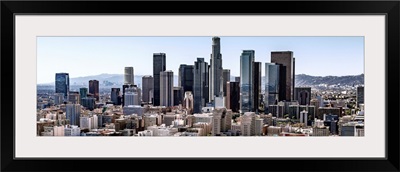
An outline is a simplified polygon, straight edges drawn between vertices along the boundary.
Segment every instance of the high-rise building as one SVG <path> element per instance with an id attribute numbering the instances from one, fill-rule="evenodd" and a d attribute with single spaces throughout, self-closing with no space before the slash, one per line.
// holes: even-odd
<path id="1" fill-rule="evenodd" d="M 239 112 L 240 104 L 239 102 L 240 98 L 240 89 L 239 82 L 227 82 L 227 90 L 226 103 L 226 107 L 227 109 L 231 109 L 234 112 Z"/>
<path id="2" fill-rule="evenodd" d="M 267 113 L 269 113 L 268 109 L 269 105 L 276 105 L 279 101 L 279 85 L 280 81 L 279 76 L 280 66 L 276 64 L 272 63 L 265 63 L 265 97 L 264 95 L 265 101 L 264 99 L 265 111 Z"/>
<path id="3" fill-rule="evenodd" d="M 81 98 L 83 98 L 87 97 L 88 89 L 86 88 L 80 88 L 80 93 L 79 91 L 80 97 Z"/>
<path id="4" fill-rule="evenodd" d="M 163 106 L 173 106 L 174 101 L 173 92 L 173 76 L 174 78 L 172 69 L 167 71 L 164 71 L 160 72 L 160 87 L 159 85 L 160 91 L 160 105 Z"/>
<path id="5" fill-rule="evenodd" d="M 192 65 L 181 64 L 179 69 L 178 86 L 181 87 L 182 90 L 181 95 L 182 93 L 181 97 L 182 99 L 184 95 L 183 94 L 188 91 L 193 92 L 194 76 L 194 66 Z"/>
<path id="6" fill-rule="evenodd" d="M 69 76 L 69 74 L 67 73 L 56 73 L 55 78 L 55 93 L 63 93 L 64 95 L 64 101 L 67 101 L 68 99 L 68 95 L 70 87 Z"/>
<path id="7" fill-rule="evenodd" d="M 80 104 L 80 96 L 79 92 L 71 91 L 69 93 L 69 97 L 68 101 L 72 103 L 73 104 Z"/>
<path id="8" fill-rule="evenodd" d="M 134 87 L 134 85 L 132 84 L 124 84 L 122 87 L 122 105 L 125 106 L 124 100 L 125 102 L 125 94 L 126 90 Z"/>
<path id="9" fill-rule="evenodd" d="M 54 103 L 55 105 L 59 105 L 64 103 L 64 93 L 54 93 Z"/>
<path id="10" fill-rule="evenodd" d="M 194 82 L 193 86 L 194 102 L 194 113 L 201 113 L 202 107 L 204 107 L 209 100 L 209 65 L 204 60 L 204 58 L 197 58 L 197 61 L 194 62 Z"/>
<path id="11" fill-rule="evenodd" d="M 148 102 L 146 103 L 153 102 L 153 98 L 154 84 L 154 80 L 153 76 L 147 75 L 142 77 L 142 98 L 143 102 Z"/>
<path id="12" fill-rule="evenodd" d="M 275 52 L 271 52 L 271 63 L 283 64 L 282 65 L 282 67 L 285 67 L 283 72 L 282 68 L 280 71 L 280 78 L 284 78 L 285 83 L 281 83 L 282 85 L 284 84 L 285 85 L 284 90 L 278 90 L 284 94 L 284 99 L 279 100 L 282 101 L 284 100 L 289 101 L 293 100 L 294 94 L 295 74 L 294 68 L 295 68 L 293 53 L 292 51 L 273 51 Z"/>
<path id="13" fill-rule="evenodd" d="M 181 87 L 173 87 L 173 95 L 174 99 L 173 104 L 175 106 L 179 106 L 177 105 L 182 104 L 183 99 L 182 96 L 183 94 L 181 93 L 182 91 Z"/>
<path id="14" fill-rule="evenodd" d="M 99 101 L 99 81 L 97 80 L 89 80 L 89 93 L 93 94 L 94 96 L 95 99 L 96 97 L 96 101 Z"/>
<path id="15" fill-rule="evenodd" d="M 240 100 L 240 108 L 242 113 L 247 112 L 251 112 L 253 109 L 253 99 L 254 101 L 253 94 L 253 64 L 255 57 L 255 51 L 253 50 L 243 50 L 243 51 L 240 57 L 240 91 L 241 95 Z"/>
<path id="16" fill-rule="evenodd" d="M 212 101 L 214 100 L 214 97 L 219 97 L 220 92 L 222 87 L 220 85 L 223 71 L 222 64 L 222 56 L 220 52 L 220 38 L 218 37 L 213 37 L 212 40 L 212 52 L 210 60 L 210 73 L 209 71 L 210 77 L 209 96 L 209 100 Z"/>
<path id="17" fill-rule="evenodd" d="M 253 112 L 245 112 L 243 116 L 241 118 L 241 130 L 242 136 L 254 136 L 255 134 L 255 113 Z"/>
<path id="18" fill-rule="evenodd" d="M 119 98 L 120 94 L 120 88 L 111 88 L 111 101 L 112 101 L 114 105 L 120 105 L 121 103 Z"/>
<path id="19" fill-rule="evenodd" d="M 124 84 L 130 85 L 129 84 L 133 85 L 134 83 L 134 68 L 132 67 L 125 67 L 124 70 Z"/>
<path id="20" fill-rule="evenodd" d="M 230 69 L 223 69 L 223 76 L 222 74 L 223 78 L 223 91 L 224 95 L 222 96 L 226 96 L 227 94 L 227 89 L 226 91 L 227 87 L 227 82 L 231 81 L 230 80 Z"/>
<path id="21" fill-rule="evenodd" d="M 300 105 L 310 105 L 311 97 L 311 87 L 295 87 L 294 95 L 294 99 L 292 100 L 296 100 L 298 101 Z"/>
<path id="22" fill-rule="evenodd" d="M 357 97 L 357 107 L 360 107 L 360 104 L 364 104 L 364 88 L 363 86 L 359 86 L 358 88 L 357 86 L 357 91 L 356 95 Z"/>
<path id="23" fill-rule="evenodd" d="M 125 93 L 124 102 L 124 106 L 136 105 L 140 105 L 140 101 L 139 96 L 135 89 L 132 87 L 130 88 L 126 88 L 125 91 L 126 91 Z"/>
<path id="24" fill-rule="evenodd" d="M 187 110 L 187 114 L 191 114 L 193 113 L 194 101 L 193 95 L 192 92 L 188 91 L 186 92 L 185 93 L 184 101 L 183 103 L 183 107 Z"/>
<path id="25" fill-rule="evenodd" d="M 232 125 L 232 111 L 230 109 L 222 108 L 222 111 L 218 112 L 221 113 L 221 130 L 222 132 L 226 132 L 231 129 Z"/>
<path id="26" fill-rule="evenodd" d="M 153 96 L 153 105 L 155 106 L 159 106 L 160 104 L 160 72 L 165 71 L 166 69 L 166 54 L 164 53 L 154 53 L 153 56 L 153 76 L 154 80 L 153 85 L 154 83 L 153 89 L 154 87 Z"/>
<path id="27" fill-rule="evenodd" d="M 71 125 L 79 125 L 79 120 L 81 111 L 81 107 L 80 104 L 66 104 L 66 117 L 70 122 Z"/>
<path id="28" fill-rule="evenodd" d="M 261 91 L 261 69 L 262 71 L 261 66 L 262 68 L 261 62 L 253 62 L 253 66 L 252 70 L 253 76 L 253 99 L 252 101 L 253 107 L 252 111 L 257 113 L 260 106 L 262 101 L 261 98 L 262 98 Z"/>
<path id="29" fill-rule="evenodd" d="M 81 102 L 80 102 L 82 106 L 90 110 L 93 110 L 95 107 L 95 103 L 96 99 L 92 97 L 83 97 L 85 98 L 81 98 Z"/>
<path id="30" fill-rule="evenodd" d="M 213 136 L 217 136 L 220 135 L 221 127 L 221 120 L 222 112 L 224 109 L 220 108 L 222 109 L 215 109 L 213 110 L 212 119 L 212 134 Z"/>

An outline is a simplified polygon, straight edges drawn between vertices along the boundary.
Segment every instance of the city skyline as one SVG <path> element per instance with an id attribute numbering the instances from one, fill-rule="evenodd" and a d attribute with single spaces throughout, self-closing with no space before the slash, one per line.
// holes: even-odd
<path id="1" fill-rule="evenodd" d="M 153 53 L 152 65 L 153 75 L 140 78 L 145 85 L 141 87 L 134 82 L 134 76 L 135 70 L 133 66 L 124 67 L 124 83 L 113 84 L 111 91 L 100 90 L 98 79 L 90 79 L 88 89 L 81 86 L 78 91 L 70 89 L 70 73 L 55 73 L 55 87 L 42 90 L 37 95 L 37 136 L 44 136 L 192 136 L 364 136 L 364 91 L 363 86 L 355 85 L 341 85 L 342 81 L 336 82 L 334 87 L 321 85 L 314 87 L 300 87 L 295 84 L 295 74 L 296 64 L 303 60 L 294 56 L 294 51 L 271 51 L 270 62 L 265 63 L 265 82 L 262 84 L 262 62 L 256 61 L 256 51 L 252 49 L 243 49 L 240 58 L 240 77 L 230 82 L 231 68 L 223 68 L 220 37 L 212 37 L 212 51 L 209 62 L 203 57 L 198 57 L 193 65 L 181 63 L 178 69 L 178 87 L 174 86 L 174 71 L 167 67 L 166 52 Z M 321 67 L 313 63 L 309 63 L 307 68 L 316 68 Z M 112 68 L 107 65 L 100 69 L 106 70 Z M 147 101 L 143 101 L 142 95 L 146 96 Z M 228 64 L 232 64 L 231 59 L 227 59 Z M 143 66 L 144 59 L 138 65 Z M 75 64 L 85 63 L 83 60 Z M 261 91 L 265 85 L 265 92 Z M 314 80 L 306 83 L 315 83 Z M 95 63 L 102 60 L 94 60 Z M 122 96 L 120 91 L 122 85 Z"/>
<path id="2" fill-rule="evenodd" d="M 135 75 L 150 75 L 153 73 L 152 68 L 152 59 L 153 53 L 166 53 L 166 70 L 172 70 L 175 76 L 178 74 L 180 64 L 184 64 L 193 65 L 198 57 L 203 58 L 209 63 L 212 52 L 210 45 L 212 37 L 38 37 L 38 50 L 37 54 L 38 61 L 37 84 L 50 83 L 54 81 L 54 73 L 66 72 L 73 78 L 101 74 L 105 73 L 112 74 L 123 74 L 125 66 L 133 66 Z M 255 50 L 255 61 L 259 61 L 263 64 L 271 61 L 271 51 L 293 51 L 296 59 L 296 69 L 295 74 L 305 74 L 315 76 L 335 76 L 358 75 L 363 73 L 364 67 L 364 60 L 363 37 L 221 37 L 221 43 L 222 65 L 224 69 L 230 69 L 231 76 L 239 76 L 240 72 L 239 68 L 241 51 L 248 49 Z M 62 63 L 54 63 L 54 58 L 58 61 Z M 143 56 L 149 56 L 146 58 L 138 58 Z M 323 65 L 327 63 L 328 61 L 330 65 Z M 261 74 L 265 73 L 263 68 Z M 313 67 L 309 67 L 311 62 Z M 140 59 L 139 63 L 136 61 Z"/>

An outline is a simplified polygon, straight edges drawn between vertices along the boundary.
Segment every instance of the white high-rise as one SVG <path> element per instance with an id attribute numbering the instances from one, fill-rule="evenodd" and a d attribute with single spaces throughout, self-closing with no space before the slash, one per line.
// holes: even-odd
<path id="1" fill-rule="evenodd" d="M 134 71 L 133 67 L 125 67 L 124 74 L 124 84 L 129 84 L 133 85 L 134 83 Z"/>

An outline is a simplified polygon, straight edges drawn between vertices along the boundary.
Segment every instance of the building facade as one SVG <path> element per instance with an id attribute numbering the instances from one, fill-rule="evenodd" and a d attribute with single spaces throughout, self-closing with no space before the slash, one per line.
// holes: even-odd
<path id="1" fill-rule="evenodd" d="M 294 60 L 293 53 L 292 51 L 273 51 L 275 52 L 271 52 L 271 63 L 274 63 L 281 64 L 283 68 L 281 70 L 279 78 L 284 78 L 285 83 L 280 83 L 286 87 L 284 87 L 285 89 L 284 90 L 280 90 L 284 96 L 284 100 L 289 101 L 293 99 L 294 94 L 295 74 L 295 64 Z M 279 101 L 283 101 L 283 99 L 282 100 Z"/>
<path id="2" fill-rule="evenodd" d="M 55 93 L 62 93 L 64 94 L 63 101 L 69 100 L 68 99 L 68 95 L 70 87 L 69 76 L 69 74 L 67 73 L 56 73 L 55 76 Z"/>
<path id="3" fill-rule="evenodd" d="M 193 88 L 194 100 L 194 113 L 201 113 L 202 107 L 204 107 L 209 101 L 209 67 L 208 63 L 204 61 L 204 58 L 197 58 L 197 61 L 194 62 L 194 84 Z"/>
<path id="4" fill-rule="evenodd" d="M 240 108 L 242 113 L 246 112 L 250 112 L 252 111 L 254 106 L 253 103 L 254 98 L 253 93 L 253 67 L 255 56 L 255 51 L 253 50 L 243 50 L 243 51 L 240 57 L 240 91 L 241 95 L 240 100 Z"/>
<path id="5" fill-rule="evenodd" d="M 97 80 L 89 80 L 89 93 L 93 94 L 94 98 L 96 98 L 96 101 L 99 101 L 99 81 Z"/>
<path id="6" fill-rule="evenodd" d="M 163 106 L 173 106 L 174 101 L 173 92 L 173 80 L 174 76 L 173 75 L 173 71 L 169 70 L 168 71 L 164 71 L 160 72 L 160 105 Z"/>
<path id="7" fill-rule="evenodd" d="M 154 53 L 153 56 L 153 76 L 154 80 L 153 85 L 154 83 L 153 89 L 154 87 L 153 96 L 153 105 L 155 106 L 159 106 L 160 104 L 160 72 L 165 71 L 166 69 L 166 54 L 164 53 Z"/>
<path id="8" fill-rule="evenodd" d="M 222 88 L 220 85 L 220 80 L 222 77 L 223 70 L 222 65 L 222 55 L 220 52 L 220 38 L 218 37 L 213 37 L 212 40 L 212 52 L 210 62 L 210 70 L 209 74 L 210 74 L 209 96 L 209 100 L 212 101 L 214 100 L 214 97 L 218 97 L 220 93 L 220 88 Z"/>

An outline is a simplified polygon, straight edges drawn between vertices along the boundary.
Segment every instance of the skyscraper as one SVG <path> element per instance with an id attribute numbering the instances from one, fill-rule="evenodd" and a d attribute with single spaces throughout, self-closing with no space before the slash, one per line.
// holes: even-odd
<path id="1" fill-rule="evenodd" d="M 97 80 L 89 80 L 89 93 L 93 94 L 96 99 L 96 101 L 99 101 L 99 81 Z"/>
<path id="2" fill-rule="evenodd" d="M 154 87 L 153 98 L 153 105 L 155 106 L 159 106 L 160 104 L 160 72 L 165 71 L 166 69 L 166 54 L 164 53 L 154 53 L 153 56 L 153 76 L 154 80 L 153 85 L 154 83 L 153 89 Z"/>
<path id="3" fill-rule="evenodd" d="M 254 62 L 253 65 L 253 72 L 252 70 L 253 76 L 253 110 L 251 111 L 256 112 L 258 112 L 259 107 L 262 101 L 261 100 L 262 95 L 261 94 L 261 66 L 262 68 L 261 62 Z"/>
<path id="4" fill-rule="evenodd" d="M 204 60 L 204 58 L 197 58 L 197 61 L 194 62 L 194 83 L 193 87 L 194 101 L 194 113 L 201 113 L 202 107 L 204 107 L 207 102 L 209 102 L 209 65 Z"/>
<path id="5" fill-rule="evenodd" d="M 71 91 L 69 92 L 68 101 L 71 102 L 73 104 L 80 104 L 80 96 L 79 92 Z"/>
<path id="6" fill-rule="evenodd" d="M 227 89 L 226 91 L 227 85 L 226 87 L 228 81 L 229 82 L 230 80 L 230 70 L 228 69 L 223 69 L 223 92 L 225 97 L 227 94 Z"/>
<path id="7" fill-rule="evenodd" d="M 300 105 L 310 105 L 311 97 L 311 87 L 295 87 L 294 96 L 294 100 L 297 100 L 298 101 Z"/>
<path id="8" fill-rule="evenodd" d="M 69 119 L 70 123 L 70 125 L 79 125 L 79 121 L 81 110 L 81 106 L 78 104 L 66 104 L 66 118 Z"/>
<path id="9" fill-rule="evenodd" d="M 140 105 L 139 95 L 138 94 L 134 88 L 135 87 L 129 87 L 131 88 L 126 88 L 125 91 L 124 102 L 124 106 L 136 105 Z"/>
<path id="10" fill-rule="evenodd" d="M 214 100 L 214 97 L 218 97 L 220 93 L 221 90 L 219 89 L 221 88 L 220 83 L 220 79 L 222 76 L 223 69 L 222 66 L 222 56 L 220 52 L 220 38 L 218 37 L 213 37 L 212 40 L 212 52 L 210 62 L 210 73 L 209 71 L 210 77 L 210 82 L 209 91 L 210 89 L 209 96 L 209 100 L 212 101 Z"/>
<path id="11" fill-rule="evenodd" d="M 112 101 L 114 105 L 120 105 L 121 103 L 119 98 L 120 92 L 120 88 L 111 88 L 111 101 Z"/>
<path id="12" fill-rule="evenodd" d="M 173 95 L 174 99 L 173 104 L 175 106 L 179 106 L 177 105 L 182 104 L 183 99 L 182 95 L 184 95 L 180 92 L 182 92 L 182 88 L 180 87 L 173 87 Z"/>
<path id="13" fill-rule="evenodd" d="M 147 75 L 142 77 L 142 98 L 143 102 L 152 102 L 153 96 L 154 80 L 153 76 Z"/>
<path id="14" fill-rule="evenodd" d="M 80 92 L 78 93 L 80 93 L 80 97 L 83 98 L 87 97 L 88 89 L 86 88 L 80 88 Z"/>
<path id="15" fill-rule="evenodd" d="M 280 75 L 279 73 L 280 69 L 280 65 L 278 65 L 274 63 L 265 63 L 265 98 L 264 102 L 265 112 L 268 113 L 269 113 L 268 109 L 269 105 L 276 105 L 279 100 L 279 90 L 280 86 L 279 85 L 280 81 L 279 77 Z"/>
<path id="16" fill-rule="evenodd" d="M 173 106 L 174 99 L 173 94 L 173 71 L 171 70 L 167 70 L 169 71 L 164 71 L 160 72 L 160 87 L 159 85 L 160 91 L 160 105 L 163 106 Z"/>
<path id="17" fill-rule="evenodd" d="M 286 68 L 284 72 L 280 72 L 280 78 L 285 78 L 285 90 L 279 90 L 280 92 L 284 92 L 285 95 L 284 100 L 289 101 L 293 100 L 294 96 L 295 73 L 294 69 L 296 67 L 293 65 L 295 65 L 292 51 L 273 51 L 275 52 L 271 52 L 271 63 L 283 64 L 281 65 Z"/>
<path id="18" fill-rule="evenodd" d="M 192 65 L 181 64 L 179 69 L 178 86 L 182 88 L 181 95 L 182 93 L 181 97 L 183 100 L 183 94 L 188 91 L 193 92 L 194 74 L 194 66 Z"/>
<path id="19" fill-rule="evenodd" d="M 134 82 L 134 68 L 132 67 L 125 67 L 124 72 L 124 84 L 128 84 L 126 85 L 132 84 L 133 86 Z"/>
<path id="20" fill-rule="evenodd" d="M 69 79 L 69 74 L 67 73 L 56 73 L 55 78 L 55 93 L 63 93 L 64 95 L 64 101 L 67 101 L 68 99 L 68 95 L 70 86 Z"/>
<path id="21" fill-rule="evenodd" d="M 134 87 L 134 85 L 132 84 L 124 84 L 122 87 L 122 105 L 125 106 L 124 100 L 125 102 L 125 94 L 126 90 Z"/>
<path id="22" fill-rule="evenodd" d="M 243 51 L 240 57 L 240 91 L 241 95 L 240 100 L 240 108 L 242 113 L 247 112 L 251 112 L 253 109 L 253 99 L 254 101 L 253 94 L 253 64 L 255 57 L 255 51 L 253 50 L 243 50 Z"/>
<path id="23" fill-rule="evenodd" d="M 227 89 L 226 104 L 226 108 L 232 110 L 232 112 L 239 112 L 240 104 L 239 102 L 240 98 L 240 89 L 239 82 L 235 82 L 232 81 L 228 82 L 227 83 Z"/>

